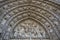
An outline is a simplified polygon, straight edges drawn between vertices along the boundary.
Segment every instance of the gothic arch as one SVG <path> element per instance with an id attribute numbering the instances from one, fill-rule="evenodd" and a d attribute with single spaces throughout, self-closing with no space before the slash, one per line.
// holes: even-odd
<path id="1" fill-rule="evenodd" d="M 45 31 L 47 31 L 48 34 L 50 38 L 49 40 L 59 40 L 60 39 L 60 32 L 59 31 L 60 30 L 60 5 L 54 2 L 50 1 L 50 0 L 6 0 L 6 1 L 1 1 L 1 4 L 0 4 L 0 11 L 2 12 L 0 13 L 0 24 L 2 29 L 2 33 L 4 34 L 2 35 L 2 39 L 6 39 L 6 40 L 9 40 L 11 34 L 10 33 L 13 33 L 13 29 L 15 26 L 17 27 L 16 25 L 19 25 L 15 23 L 19 23 L 19 20 L 20 20 L 22 19 L 25 20 L 25 19 L 33 19 L 33 20 L 36 20 L 37 22 L 40 22 L 40 26 L 42 24 L 45 30 L 46 29 Z M 40 40 L 43 40 L 43 39 L 40 39 Z M 12 30 L 11 30 L 12 27 Z M 38 20 L 38 21 L 37 20 Z M 47 40 L 47 39 L 46 39 Z"/>

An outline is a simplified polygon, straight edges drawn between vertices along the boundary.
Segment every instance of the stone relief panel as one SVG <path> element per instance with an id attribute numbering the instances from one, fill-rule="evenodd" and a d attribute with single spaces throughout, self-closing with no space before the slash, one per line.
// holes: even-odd
<path id="1" fill-rule="evenodd" d="M 58 1 L 60 0 L 0 0 L 0 30 L 1 40 L 60 40 L 60 6 Z M 23 19 L 26 19 L 27 17 L 27 20 L 26 20 Z M 20 20 L 25 20 L 23 21 Z M 32 20 L 33 19 L 35 20 Z"/>
<path id="2" fill-rule="evenodd" d="M 32 20 L 26 20 L 24 21 L 17 26 L 14 30 L 15 33 L 14 34 L 15 37 L 20 36 L 24 38 L 28 37 L 26 38 L 28 38 L 32 37 L 30 38 L 47 38 L 48 36 L 43 28 L 36 22 Z"/>

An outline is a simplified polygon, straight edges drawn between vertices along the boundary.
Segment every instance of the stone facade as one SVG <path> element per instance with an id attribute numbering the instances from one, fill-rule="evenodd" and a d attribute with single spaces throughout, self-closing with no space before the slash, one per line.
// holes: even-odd
<path id="1" fill-rule="evenodd" d="M 60 40 L 60 1 L 58 0 L 52 1 L 54 0 L 0 0 L 0 40 Z"/>

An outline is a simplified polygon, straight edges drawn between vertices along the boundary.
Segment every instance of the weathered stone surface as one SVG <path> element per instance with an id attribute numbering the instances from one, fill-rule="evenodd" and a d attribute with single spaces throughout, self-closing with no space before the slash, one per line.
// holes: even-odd
<path id="1" fill-rule="evenodd" d="M 60 0 L 0 0 L 0 32 L 1 36 L 0 34 L 0 40 L 60 40 Z"/>

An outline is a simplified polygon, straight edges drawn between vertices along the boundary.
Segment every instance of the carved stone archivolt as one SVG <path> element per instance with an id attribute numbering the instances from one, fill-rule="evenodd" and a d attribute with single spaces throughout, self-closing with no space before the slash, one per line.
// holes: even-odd
<path id="1" fill-rule="evenodd" d="M 60 31 L 59 33 L 60 29 L 60 5 L 56 3 L 46 0 L 7 0 L 5 1 L 1 1 L 0 8 L 0 27 L 1 29 L 0 33 L 2 33 L 1 36 L 1 40 L 5 40 L 3 39 L 8 40 L 60 40 Z"/>

